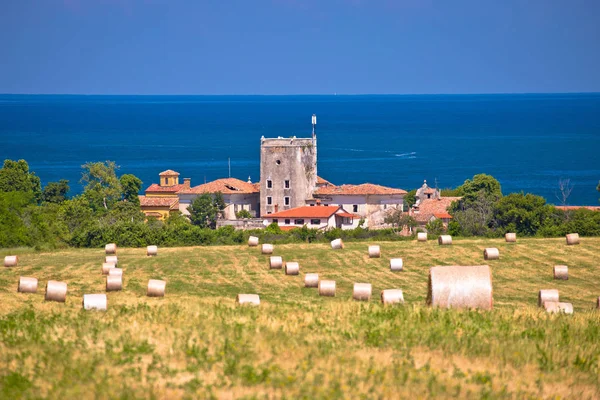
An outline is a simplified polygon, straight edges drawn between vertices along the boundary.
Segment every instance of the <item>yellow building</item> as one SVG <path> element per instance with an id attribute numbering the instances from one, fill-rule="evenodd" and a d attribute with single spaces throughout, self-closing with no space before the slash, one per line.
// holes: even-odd
<path id="1" fill-rule="evenodd" d="M 141 209 L 146 216 L 156 218 L 160 220 L 164 220 L 173 214 L 179 212 L 179 199 L 177 193 L 181 190 L 190 188 L 191 180 L 185 177 L 183 185 L 179 183 L 179 173 L 172 170 L 168 170 L 159 173 L 159 184 L 151 184 L 145 191 L 145 196 L 139 196 Z"/>

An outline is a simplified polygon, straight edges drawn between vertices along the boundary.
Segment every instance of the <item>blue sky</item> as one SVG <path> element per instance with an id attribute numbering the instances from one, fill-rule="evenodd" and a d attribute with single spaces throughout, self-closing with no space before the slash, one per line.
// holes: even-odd
<path id="1" fill-rule="evenodd" d="M 559 92 L 598 92 L 600 88 L 600 2 L 596 0 L 452 0 L 36 0 L 1 0 L 0 8 L 0 93 L 137 94 L 368 94 Z"/>

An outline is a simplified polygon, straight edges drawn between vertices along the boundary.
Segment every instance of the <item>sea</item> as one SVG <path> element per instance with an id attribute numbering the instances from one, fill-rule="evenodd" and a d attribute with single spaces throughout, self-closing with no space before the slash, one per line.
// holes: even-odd
<path id="1" fill-rule="evenodd" d="M 81 192 L 81 166 L 87 162 L 113 160 L 119 165 L 118 174 L 134 174 L 144 181 L 144 188 L 157 181 L 160 171 L 171 169 L 192 180 L 192 186 L 216 179 L 230 176 L 244 180 L 260 181 L 260 137 L 311 137 L 312 131 L 311 116 L 316 115 L 318 175 L 335 184 L 358 184 L 366 182 L 408 190 L 420 187 L 426 179 L 429 186 L 443 188 L 455 187 L 478 173 L 491 174 L 501 183 L 503 193 L 522 192 L 544 196 L 548 202 L 558 204 L 559 180 L 568 179 L 572 187 L 569 205 L 599 205 L 600 192 L 595 189 L 600 179 L 600 93 L 584 94 L 414 95 L 178 96 L 0 95 L 0 158 L 5 159 L 25 159 L 44 184 L 62 179 L 69 179 L 72 196 Z"/>

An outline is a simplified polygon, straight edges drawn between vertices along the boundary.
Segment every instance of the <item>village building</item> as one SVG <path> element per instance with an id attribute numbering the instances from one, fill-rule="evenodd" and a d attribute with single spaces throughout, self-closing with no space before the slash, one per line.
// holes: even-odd
<path id="1" fill-rule="evenodd" d="M 286 230 L 307 226 L 308 228 L 325 230 L 334 228 L 349 229 L 353 229 L 358 226 L 359 216 L 348 212 L 341 206 L 317 206 L 302 206 L 269 214 L 264 216 L 267 225 L 275 222 L 281 229 Z"/>
<path id="2" fill-rule="evenodd" d="M 442 197 L 440 189 L 428 187 L 426 180 L 424 183 L 416 192 L 416 203 L 410 208 L 409 213 L 417 222 L 421 230 L 426 230 L 425 227 L 428 223 L 437 219 L 441 220 L 446 230 L 452 217 L 448 212 L 452 202 L 462 199 L 459 197 Z"/>
<path id="3" fill-rule="evenodd" d="M 148 217 L 152 217 L 160 220 L 164 220 L 174 213 L 179 212 L 179 203 L 178 192 L 183 189 L 190 187 L 191 180 L 185 177 L 183 185 L 179 183 L 179 173 L 172 170 L 167 170 L 159 173 L 159 184 L 151 184 L 145 191 L 145 195 L 139 196 L 141 211 Z"/>

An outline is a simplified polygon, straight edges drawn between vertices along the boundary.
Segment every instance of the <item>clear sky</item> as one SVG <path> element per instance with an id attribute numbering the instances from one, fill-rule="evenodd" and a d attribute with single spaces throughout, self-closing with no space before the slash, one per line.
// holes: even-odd
<path id="1" fill-rule="evenodd" d="M 557 92 L 600 92 L 600 0 L 219 0 L 0 0 L 0 93 L 142 94 L 371 94 Z"/>

